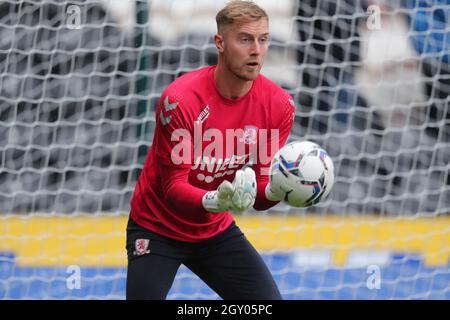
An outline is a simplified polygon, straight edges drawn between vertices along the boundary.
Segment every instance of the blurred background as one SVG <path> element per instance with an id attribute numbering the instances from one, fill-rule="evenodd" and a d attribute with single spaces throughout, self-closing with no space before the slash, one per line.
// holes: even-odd
<path id="1" fill-rule="evenodd" d="M 235 219 L 264 257 L 286 299 L 450 299 L 450 109 L 450 0 L 398 0 L 394 1 L 322 0 L 257 1 L 270 15 L 271 44 L 263 73 L 292 94 L 296 104 L 296 117 L 290 140 L 312 140 L 326 149 L 334 161 L 337 181 L 328 200 L 312 208 L 297 209 L 281 204 L 264 213 L 250 212 Z M 187 0 L 97 0 L 75 1 L 53 0 L 5 0 L 0 5 L 0 299 L 124 299 L 126 273 L 125 230 L 130 198 L 152 140 L 155 122 L 155 106 L 160 94 L 168 84 L 183 73 L 216 63 L 217 57 L 212 35 L 216 32 L 215 15 L 227 1 Z M 216 295 L 183 266 L 169 295 L 169 299 L 217 299 Z"/>

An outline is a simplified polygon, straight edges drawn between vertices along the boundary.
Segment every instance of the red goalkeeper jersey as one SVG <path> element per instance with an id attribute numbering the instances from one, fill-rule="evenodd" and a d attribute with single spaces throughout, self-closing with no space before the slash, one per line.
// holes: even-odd
<path id="1" fill-rule="evenodd" d="M 215 86 L 214 75 L 215 66 L 203 68 L 183 75 L 168 86 L 161 96 L 156 109 L 156 126 L 153 141 L 137 184 L 131 202 L 131 218 L 140 226 L 167 237 L 187 242 L 198 242 L 212 237 L 224 231 L 234 220 L 230 212 L 218 213 L 207 212 L 202 205 L 202 197 L 207 191 L 214 190 L 226 179 L 232 182 L 236 171 L 250 163 L 255 171 L 258 190 L 254 208 L 258 210 L 266 210 L 277 203 L 266 200 L 264 190 L 268 182 L 268 170 L 272 156 L 285 144 L 292 127 L 295 108 L 291 96 L 284 90 L 261 74 L 253 81 L 252 87 L 246 95 L 233 100 L 222 97 Z"/>

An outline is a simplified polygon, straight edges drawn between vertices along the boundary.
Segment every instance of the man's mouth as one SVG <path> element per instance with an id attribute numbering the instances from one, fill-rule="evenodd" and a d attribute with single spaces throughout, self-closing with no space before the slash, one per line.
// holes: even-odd
<path id="1" fill-rule="evenodd" d="M 257 68 L 259 65 L 259 63 L 257 62 L 250 62 L 245 65 L 248 67 L 253 68 Z"/>

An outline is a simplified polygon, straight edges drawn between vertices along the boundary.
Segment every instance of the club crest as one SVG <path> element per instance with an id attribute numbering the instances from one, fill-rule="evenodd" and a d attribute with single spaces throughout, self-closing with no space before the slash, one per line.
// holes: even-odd
<path id="1" fill-rule="evenodd" d="M 240 142 L 244 142 L 246 144 L 256 144 L 257 142 L 257 138 L 258 128 L 254 126 L 250 126 L 250 125 L 244 127 L 243 137 L 240 140 Z"/>
<path id="2" fill-rule="evenodd" d="M 135 250 L 133 253 L 133 255 L 138 256 L 150 253 L 150 251 L 148 248 L 150 240 L 148 239 L 136 239 L 135 244 Z"/>

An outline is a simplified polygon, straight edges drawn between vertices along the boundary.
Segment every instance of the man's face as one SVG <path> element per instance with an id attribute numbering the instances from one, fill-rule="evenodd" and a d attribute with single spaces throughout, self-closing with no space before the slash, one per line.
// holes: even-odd
<path id="1" fill-rule="evenodd" d="M 224 28 L 222 35 L 222 49 L 221 53 L 226 68 L 239 78 L 245 81 L 250 81 L 256 79 L 260 71 L 268 49 L 268 44 L 269 36 L 267 19 L 262 18 L 258 21 L 231 25 Z"/>

